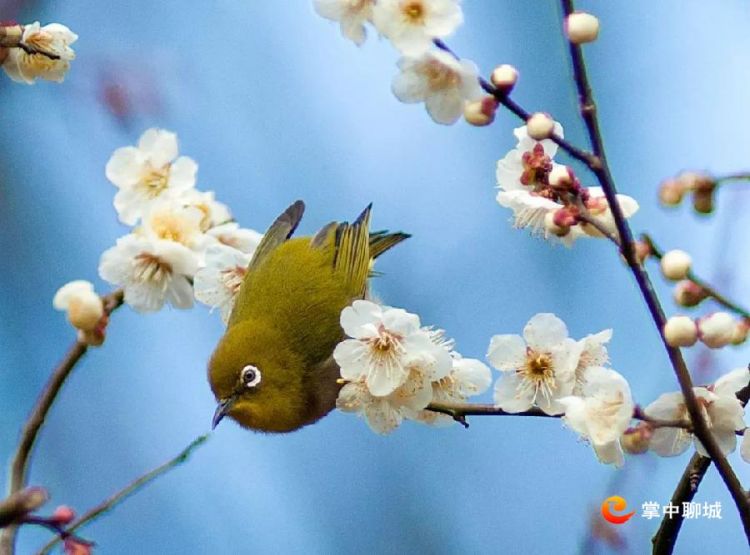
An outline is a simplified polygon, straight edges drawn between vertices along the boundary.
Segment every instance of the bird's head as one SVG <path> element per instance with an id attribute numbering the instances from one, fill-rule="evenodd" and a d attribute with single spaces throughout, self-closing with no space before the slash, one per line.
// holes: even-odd
<path id="1" fill-rule="evenodd" d="M 213 420 L 214 427 L 227 415 L 244 427 L 267 432 L 286 432 L 302 426 L 307 400 L 304 385 L 304 363 L 284 342 L 283 336 L 277 330 L 254 320 L 247 320 L 231 326 L 220 341 L 209 362 L 208 379 L 218 404 Z"/>

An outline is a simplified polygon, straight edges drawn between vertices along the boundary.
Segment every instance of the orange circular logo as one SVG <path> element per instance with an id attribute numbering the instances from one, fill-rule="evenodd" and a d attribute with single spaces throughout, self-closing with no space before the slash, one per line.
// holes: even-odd
<path id="1" fill-rule="evenodd" d="M 632 518 L 635 513 L 635 511 L 626 514 L 616 515 L 612 511 L 622 512 L 626 510 L 627 504 L 624 498 L 616 495 L 606 498 L 601 506 L 601 512 L 604 519 L 613 524 L 623 524 Z"/>

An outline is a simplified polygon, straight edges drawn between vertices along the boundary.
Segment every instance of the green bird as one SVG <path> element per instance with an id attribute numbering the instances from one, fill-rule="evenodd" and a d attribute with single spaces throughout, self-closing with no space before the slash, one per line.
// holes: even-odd
<path id="1" fill-rule="evenodd" d="M 259 431 L 280 433 L 292 431 L 317 421 L 333 409 L 340 389 L 339 369 L 332 357 L 333 349 L 344 338 L 339 318 L 342 309 L 366 295 L 372 260 L 410 236 L 404 233 L 369 232 L 371 204 L 351 223 L 330 222 L 311 237 L 291 238 L 303 215 L 304 203 L 297 200 L 275 220 L 264 236 L 247 268 L 226 332 L 220 340 L 209 362 L 208 379 L 218 404 L 213 420 L 214 427 L 227 415 L 242 426 Z"/>

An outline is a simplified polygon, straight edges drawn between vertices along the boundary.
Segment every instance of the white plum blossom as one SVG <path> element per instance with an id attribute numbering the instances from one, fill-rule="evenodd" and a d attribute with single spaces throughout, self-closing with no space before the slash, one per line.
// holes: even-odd
<path id="1" fill-rule="evenodd" d="M 597 333 L 589 335 L 578 341 L 581 348 L 581 352 L 576 369 L 576 382 L 573 393 L 575 395 L 581 395 L 581 390 L 585 382 L 586 374 L 586 370 L 590 367 L 601 367 L 606 365 L 609 361 L 609 356 L 605 344 L 611 340 L 613 332 L 610 328 Z"/>
<path id="2" fill-rule="evenodd" d="M 200 252 L 204 249 L 207 240 L 201 229 L 201 223 L 204 213 L 196 207 L 185 205 L 174 198 L 169 200 L 160 200 L 150 205 L 142 217 L 142 225 L 136 229 L 136 233 L 151 239 L 171 241 L 181 244 L 195 251 Z"/>
<path id="3" fill-rule="evenodd" d="M 477 359 L 463 358 L 460 354 L 453 352 L 452 368 L 449 374 L 443 378 L 432 383 L 432 403 L 463 403 L 470 397 L 482 394 L 488 389 L 492 382 L 491 370 L 483 363 Z M 456 422 L 451 416 L 428 410 L 422 410 L 414 418 L 426 424 L 441 425 L 448 425 Z"/>
<path id="4" fill-rule="evenodd" d="M 197 300 L 213 308 L 219 308 L 223 322 L 227 323 L 232 311 L 246 272 L 247 267 L 253 255 L 222 244 L 209 246 L 205 254 L 205 265 L 196 272 L 194 279 L 194 293 Z"/>
<path id="5" fill-rule="evenodd" d="M 178 157 L 178 146 L 176 134 L 168 131 L 152 128 L 143 133 L 139 140 L 137 147 L 130 146 L 118 148 L 107 163 L 105 172 L 108 180 L 119 188 L 114 200 L 114 205 L 122 222 L 129 225 L 135 225 L 146 209 L 158 199 L 178 196 L 193 188 L 196 181 L 197 164 L 190 158 L 185 156 Z"/>
<path id="6" fill-rule="evenodd" d="M 193 304 L 193 290 L 190 280 L 197 270 L 199 261 L 196 253 L 178 242 L 156 239 L 130 234 L 118 239 L 116 245 L 104 252 L 100 260 L 99 273 L 103 279 L 124 289 L 124 301 L 139 312 L 151 312 L 159 310 L 166 302 L 177 308 L 190 308 Z"/>
<path id="7" fill-rule="evenodd" d="M 406 382 L 415 368 L 432 381 L 444 377 L 451 370 L 451 358 L 446 349 L 434 343 L 429 333 L 421 329 L 418 316 L 396 308 L 382 307 L 370 301 L 358 300 L 341 312 L 341 326 L 349 338 L 336 345 L 333 355 L 340 368 L 342 379 L 355 382 L 363 379 L 370 393 L 375 396 L 382 397 L 389 395 Z"/>
<path id="8" fill-rule="evenodd" d="M 497 335 L 492 338 L 487 356 L 491 364 L 503 373 L 502 377 L 496 382 L 494 394 L 495 404 L 508 412 L 522 412 L 536 406 L 546 413 L 552 415 L 563 413 L 564 407 L 558 399 L 571 395 L 575 384 L 575 372 L 581 352 L 582 346 L 568 337 L 568 331 L 564 323 L 553 314 L 543 313 L 534 316 L 525 326 L 522 337 L 517 335 Z"/>
<path id="9" fill-rule="evenodd" d="M 60 287 L 54 296 L 53 301 L 53 306 L 56 310 L 65 311 L 69 308 L 71 301 L 86 295 L 94 293 L 94 287 L 91 282 L 84 280 L 74 280 Z"/>
<path id="10" fill-rule="evenodd" d="M 200 191 L 196 189 L 189 189 L 178 197 L 180 202 L 187 206 L 194 207 L 202 212 L 202 218 L 200 224 L 201 231 L 206 232 L 214 227 L 228 223 L 232 220 L 232 216 L 228 207 L 223 203 L 216 201 L 214 191 Z"/>
<path id="11" fill-rule="evenodd" d="M 521 126 L 513 131 L 519 143 L 497 165 L 496 176 L 499 190 L 496 199 L 499 204 L 513 211 L 514 227 L 527 228 L 534 234 L 571 246 L 575 240 L 583 236 L 602 237 L 602 233 L 592 225 L 580 222 L 575 218 L 581 213 L 578 205 L 566 206 L 565 194 L 578 196 L 588 215 L 611 234 L 617 234 L 612 214 L 603 191 L 598 187 L 582 188 L 568 168 L 552 161 L 559 147 L 550 139 L 537 141 L 529 137 L 527 127 Z M 638 202 L 626 195 L 617 195 L 618 203 L 625 218 L 630 218 L 639 209 Z M 551 226 L 549 221 L 556 222 L 556 217 L 563 213 L 566 208 L 566 215 L 573 220 L 564 226 L 555 223 Z M 563 129 L 559 123 L 555 123 L 553 130 L 557 136 L 563 137 Z M 566 179 L 568 189 L 567 194 L 557 180 Z"/>
<path id="12" fill-rule="evenodd" d="M 362 45 L 365 41 L 367 35 L 365 25 L 372 17 L 373 7 L 377 0 L 314 0 L 314 6 L 315 10 L 320 16 L 333 21 L 339 22 L 342 35 L 351 40 L 358 46 Z"/>
<path id="13" fill-rule="evenodd" d="M 606 464 L 613 464 L 618 467 L 622 466 L 624 460 L 620 437 L 629 426 L 633 415 L 634 405 L 628 383 L 621 375 L 613 370 L 598 366 L 591 366 L 586 369 L 580 396 L 570 396 L 561 398 L 559 402 L 565 407 L 564 422 L 585 440 L 590 442 L 599 460 Z"/>
<path id="14" fill-rule="evenodd" d="M 447 37 L 452 34 L 463 21 L 463 15 L 459 0 L 377 0 L 372 13 L 373 22 L 377 30 L 390 41 L 402 54 L 411 56 L 420 55 L 430 48 L 434 39 Z"/>
<path id="15" fill-rule="evenodd" d="M 496 175 L 499 188 L 504 191 L 522 190 L 527 191 L 537 185 L 545 185 L 546 177 L 553 168 L 554 164 L 553 159 L 559 147 L 550 139 L 537 141 L 529 137 L 527 127 L 524 125 L 514 129 L 514 134 L 518 142 L 515 148 L 508 152 L 505 157 L 498 161 Z M 554 127 L 554 132 L 557 136 L 564 137 L 564 132 L 561 123 L 555 122 Z"/>
<path id="16" fill-rule="evenodd" d="M 475 100 L 483 95 L 478 82 L 478 71 L 475 64 L 467 60 L 457 60 L 445 51 L 431 50 L 418 57 L 402 57 L 398 63 L 400 73 L 395 76 L 392 83 L 392 91 L 399 100 L 405 103 L 413 103 L 424 102 L 427 111 L 435 122 L 446 125 L 455 123 L 463 114 L 464 104 L 467 100 Z"/>
<path id="17" fill-rule="evenodd" d="M 746 462 L 750 463 L 750 435 L 748 432 L 749 428 L 746 428 L 742 435 L 742 439 L 740 449 L 740 454 L 742 459 Z"/>
<path id="18" fill-rule="evenodd" d="M 747 368 L 740 368 L 723 376 L 711 386 L 693 388 L 704 417 L 723 454 L 727 455 L 736 449 L 736 432 L 745 430 L 743 406 L 735 394 L 750 382 L 750 373 Z M 683 453 L 693 440 L 697 452 L 704 456 L 709 456 L 702 443 L 689 432 L 681 428 L 662 427 L 654 430 L 650 445 L 651 450 L 662 456 L 674 456 Z M 652 418 L 668 420 L 687 420 L 689 416 L 683 395 L 679 392 L 665 393 L 645 408 L 645 413 Z"/>
<path id="19" fill-rule="evenodd" d="M 46 25 L 42 27 L 39 22 L 23 26 L 23 32 L 20 42 L 21 46 L 9 48 L 7 57 L 3 64 L 4 70 L 12 80 L 28 84 L 34 84 L 37 78 L 58 82 L 62 82 L 70 66 L 70 62 L 75 59 L 75 53 L 70 47 L 79 37 L 67 27 L 56 23 Z"/>
<path id="20" fill-rule="evenodd" d="M 210 228 L 206 233 L 207 236 L 220 244 L 228 246 L 241 251 L 247 254 L 252 254 L 255 250 L 262 239 L 263 235 L 255 230 L 242 228 L 235 222 L 230 222 Z"/>

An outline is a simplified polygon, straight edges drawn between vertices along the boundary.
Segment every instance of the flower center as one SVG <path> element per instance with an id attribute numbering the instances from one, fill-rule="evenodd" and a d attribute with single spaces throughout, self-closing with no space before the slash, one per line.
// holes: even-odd
<path id="1" fill-rule="evenodd" d="M 415 0 L 415 1 L 406 2 L 402 6 L 402 12 L 407 22 L 408 23 L 414 25 L 424 25 L 425 17 L 425 11 L 423 3 Z"/>
<path id="2" fill-rule="evenodd" d="M 246 268 L 238 266 L 222 270 L 221 275 L 223 283 L 226 289 L 233 295 L 237 294 L 243 282 L 246 272 Z"/>
<path id="3" fill-rule="evenodd" d="M 524 152 L 522 156 L 523 172 L 520 178 L 521 183 L 528 186 L 540 185 L 547 186 L 549 172 L 552 170 L 552 162 L 550 157 L 546 155 L 543 147 L 541 143 L 537 143 L 531 151 Z"/>
<path id="4" fill-rule="evenodd" d="M 186 224 L 176 215 L 168 213 L 163 213 L 152 217 L 150 223 L 155 235 L 161 239 L 176 242 L 187 246 L 191 234 L 186 228 Z"/>
<path id="5" fill-rule="evenodd" d="M 142 177 L 140 183 L 142 191 L 150 200 L 158 197 L 168 187 L 170 171 L 170 164 L 168 164 L 163 167 L 158 169 L 152 168 Z"/>
<path id="6" fill-rule="evenodd" d="M 153 254 L 144 252 L 135 256 L 135 267 L 134 276 L 136 280 L 142 283 L 149 282 L 163 283 L 163 285 L 166 289 L 166 281 L 171 277 L 172 271 L 172 266 Z"/>
<path id="7" fill-rule="evenodd" d="M 525 364 L 516 371 L 522 379 L 522 383 L 520 387 L 523 389 L 532 389 L 534 398 L 536 400 L 537 395 L 541 394 L 545 399 L 550 399 L 555 385 L 555 373 L 552 358 L 549 353 L 538 353 L 528 348 Z"/>
<path id="8" fill-rule="evenodd" d="M 430 60 L 422 70 L 432 90 L 440 90 L 455 87 L 459 84 L 460 79 L 457 73 L 436 60 Z"/>

